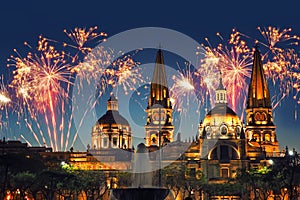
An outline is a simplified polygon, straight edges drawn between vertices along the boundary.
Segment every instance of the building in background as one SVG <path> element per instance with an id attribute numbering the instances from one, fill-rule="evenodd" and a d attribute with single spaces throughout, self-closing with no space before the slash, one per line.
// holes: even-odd
<path id="1" fill-rule="evenodd" d="M 147 119 L 145 127 L 145 142 L 146 146 L 156 145 L 160 146 L 168 143 L 173 142 L 173 136 L 174 132 L 173 119 L 172 115 L 173 111 L 169 95 L 169 91 L 168 86 L 166 75 L 162 50 L 159 49 L 157 53 L 156 58 L 154 70 L 150 88 L 150 95 L 148 98 L 148 105 L 146 110 L 147 114 Z"/>
<path id="2" fill-rule="evenodd" d="M 127 150 L 132 148 L 132 135 L 131 128 L 127 120 L 119 113 L 118 106 L 118 101 L 116 97 L 112 94 L 110 98 L 108 99 L 107 104 L 107 110 L 105 114 L 101 117 L 99 119 L 95 125 L 92 130 L 92 150 L 101 150 L 105 149 L 114 148 L 127 149 Z"/>

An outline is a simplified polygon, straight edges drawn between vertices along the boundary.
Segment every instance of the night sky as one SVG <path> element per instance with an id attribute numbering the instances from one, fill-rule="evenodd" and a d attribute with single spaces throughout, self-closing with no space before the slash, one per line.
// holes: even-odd
<path id="1" fill-rule="evenodd" d="M 292 28 L 295 34 L 300 35 L 300 16 L 299 11 L 300 3 L 297 1 L 281 1 L 274 3 L 274 1 L 160 1 L 64 1 L 53 0 L 51 1 L 2 1 L 0 4 L 0 25 L 1 29 L 0 46 L 0 58 L 1 74 L 4 74 L 5 81 L 11 80 L 12 76 L 11 69 L 6 68 L 6 59 L 12 54 L 14 48 L 22 51 L 24 41 L 36 42 L 39 35 L 43 35 L 61 41 L 66 40 L 63 31 L 65 29 L 71 30 L 75 27 L 88 27 L 97 25 L 101 31 L 107 32 L 109 36 L 131 29 L 142 27 L 162 27 L 172 29 L 178 31 L 191 37 L 200 43 L 204 43 L 204 38 L 208 37 L 211 43 L 219 42 L 216 36 L 217 31 L 228 37 L 231 32 L 232 28 L 236 28 L 240 31 L 254 37 L 259 37 L 259 33 L 256 28 L 259 26 L 263 27 L 272 26 L 284 28 Z M 282 101 L 281 106 L 275 110 L 275 122 L 277 126 L 277 134 L 281 147 L 287 145 L 291 147 L 295 147 L 300 151 L 300 120 L 295 118 L 295 111 L 300 112 L 300 106 L 290 97 Z M 154 54 L 149 57 L 154 57 Z"/>

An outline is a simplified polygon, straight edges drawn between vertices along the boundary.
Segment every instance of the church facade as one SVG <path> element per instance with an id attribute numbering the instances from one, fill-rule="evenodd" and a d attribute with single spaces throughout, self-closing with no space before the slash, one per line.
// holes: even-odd
<path id="1" fill-rule="evenodd" d="M 276 127 L 273 120 L 271 101 L 267 82 L 264 75 L 260 52 L 256 49 L 254 53 L 253 65 L 251 79 L 248 93 L 246 113 L 246 123 L 242 122 L 237 114 L 228 106 L 226 89 L 223 84 L 221 74 L 220 75 L 219 85 L 215 92 L 215 105 L 198 124 L 198 129 L 197 136 L 191 141 L 185 142 L 181 140 L 180 132 L 177 135 L 177 139 L 174 139 L 173 111 L 172 104 L 170 100 L 168 83 L 164 63 L 164 59 L 162 50 L 158 50 L 148 99 L 148 104 L 145 111 L 147 115 L 145 123 L 145 145 L 151 154 L 150 158 L 154 164 L 160 156 L 161 161 L 161 167 L 167 166 L 171 163 L 178 167 L 183 165 L 192 172 L 200 171 L 208 183 L 225 183 L 232 179 L 236 176 L 239 169 L 246 168 L 258 168 L 268 165 L 268 159 L 280 156 L 279 146 L 276 134 Z M 92 146 L 88 151 L 85 161 L 79 162 L 75 159 L 69 162 L 79 169 L 86 170 L 103 170 L 107 171 L 124 170 L 132 170 L 133 156 L 135 150 L 133 147 L 133 135 L 129 122 L 118 112 L 118 99 L 112 94 L 107 103 L 107 111 L 96 123 L 92 130 Z M 158 153 L 162 147 L 162 154 L 158 157 Z M 239 199 L 239 196 L 229 197 L 232 199 Z M 220 197 L 216 196 L 210 199 L 217 199 Z"/>
<path id="2" fill-rule="evenodd" d="M 257 48 L 254 53 L 253 65 L 251 79 L 248 91 L 246 114 L 246 123 L 241 122 L 239 116 L 228 106 L 226 89 L 223 84 L 221 74 L 220 75 L 219 85 L 215 92 L 215 105 L 199 123 L 197 137 L 187 143 L 191 146 L 185 150 L 186 165 L 195 171 L 200 170 L 209 182 L 220 183 L 235 177 L 238 169 L 251 167 L 256 168 L 265 164 L 268 157 L 275 157 L 280 155 L 279 145 L 277 140 L 276 131 L 276 127 L 273 121 L 272 107 L 269 90 L 263 70 L 260 52 Z M 150 153 L 164 147 L 170 147 L 165 149 L 162 162 L 172 162 L 178 149 L 185 147 L 185 142 L 181 141 L 180 137 L 174 140 L 173 110 L 169 94 L 169 90 L 164 63 L 164 59 L 162 50 L 157 50 L 156 59 L 150 89 L 146 111 L 147 116 L 145 124 L 145 144 Z M 129 123 L 118 111 L 118 100 L 112 95 L 107 102 L 107 112 L 101 117 L 93 128 L 92 133 L 92 149 L 94 154 L 112 149 L 120 149 L 132 151 L 132 141 L 133 135 Z M 117 161 L 116 159 L 110 158 L 111 161 Z"/>
<path id="3" fill-rule="evenodd" d="M 178 133 L 174 140 L 173 109 L 169 94 L 169 88 L 164 63 L 163 50 L 158 50 L 151 84 L 146 111 L 145 132 L 145 145 L 150 153 L 150 159 L 151 163 L 157 163 L 158 156 L 157 152 L 161 151 L 160 162 L 162 168 L 172 163 L 176 168 L 184 167 L 195 174 L 198 170 L 208 183 L 225 183 L 235 178 L 239 169 L 246 168 L 258 168 L 268 165 L 269 158 L 281 157 L 282 153 L 279 148 L 273 116 L 269 88 L 264 73 L 260 53 L 257 48 L 254 53 L 252 72 L 248 92 L 245 124 L 241 121 L 239 117 L 228 105 L 226 88 L 224 87 L 221 73 L 218 87 L 215 92 L 215 105 L 198 124 L 197 136 L 190 141 L 185 142 L 180 139 L 185 136 Z M 129 123 L 119 112 L 119 101 L 112 93 L 107 102 L 107 112 L 97 120 L 91 131 L 91 143 L 86 152 L 73 152 L 73 149 L 67 152 L 52 152 L 52 149 L 28 147 L 29 151 L 36 151 L 44 158 L 48 160 L 56 158 L 59 167 L 62 162 L 72 166 L 77 170 L 105 171 L 109 187 L 118 187 L 115 175 L 118 171 L 131 171 L 133 167 L 133 156 L 136 152 L 133 146 L 133 134 Z M 2 146 L 10 151 L 14 149 L 17 153 L 27 148 L 26 144 L 5 142 Z M 232 196 L 227 199 L 240 199 L 240 196 Z M 202 199 L 206 199 L 205 194 L 197 194 Z M 218 195 L 209 199 L 221 199 Z M 152 179 L 157 179 L 155 172 Z M 182 198 L 187 195 L 182 194 Z"/>

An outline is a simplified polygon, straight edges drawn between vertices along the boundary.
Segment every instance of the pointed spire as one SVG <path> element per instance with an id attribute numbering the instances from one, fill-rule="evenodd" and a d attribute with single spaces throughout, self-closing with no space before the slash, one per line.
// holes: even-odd
<path id="1" fill-rule="evenodd" d="M 220 77 L 219 82 L 220 80 L 218 88 L 216 90 L 215 102 L 216 104 L 225 103 L 226 105 L 227 101 L 227 96 L 226 89 L 223 84 L 222 79 L 222 75 L 220 71 Z"/>
<path id="2" fill-rule="evenodd" d="M 220 72 L 219 85 L 217 89 L 218 90 L 226 90 L 223 84 L 222 78 L 222 74 L 220 70 Z"/>
<path id="3" fill-rule="evenodd" d="M 150 96 L 148 104 L 148 108 L 156 104 L 158 104 L 165 108 L 171 108 L 171 103 L 169 97 L 169 93 L 168 86 L 165 69 L 164 62 L 163 54 L 161 49 L 159 49 L 156 55 L 156 60 L 153 74 L 153 78 L 151 83 Z"/>
<path id="4" fill-rule="evenodd" d="M 258 45 L 257 47 L 256 45 L 254 55 L 253 65 L 250 84 L 249 86 L 248 97 L 247 108 L 259 108 L 257 107 L 271 108 L 271 103 L 268 86 L 267 83 L 264 73 L 264 71 L 262 63 L 261 55 L 258 49 Z"/>

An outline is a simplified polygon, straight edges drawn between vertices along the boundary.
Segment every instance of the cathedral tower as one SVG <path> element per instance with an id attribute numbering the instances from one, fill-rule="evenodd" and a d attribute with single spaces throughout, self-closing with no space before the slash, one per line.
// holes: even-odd
<path id="1" fill-rule="evenodd" d="M 276 135 L 276 127 L 273 122 L 273 118 L 271 101 L 268 87 L 264 72 L 260 53 L 258 49 L 256 48 L 254 55 L 253 65 L 251 79 L 248 92 L 248 96 L 246 112 L 246 134 L 252 147 L 253 146 L 257 146 L 261 147 L 265 150 L 267 154 L 279 152 L 279 147 Z"/>
<path id="2" fill-rule="evenodd" d="M 158 145 L 160 140 L 160 145 L 163 145 L 169 142 L 173 142 L 173 137 L 174 127 L 172 121 L 172 107 L 169 95 L 168 85 L 166 75 L 163 56 L 162 51 L 159 49 L 156 56 L 156 60 L 154 69 L 152 83 L 151 81 L 150 93 L 148 101 L 148 105 L 146 110 L 147 114 L 147 122 L 145 126 L 146 136 L 145 140 L 147 146 L 154 145 Z"/>

